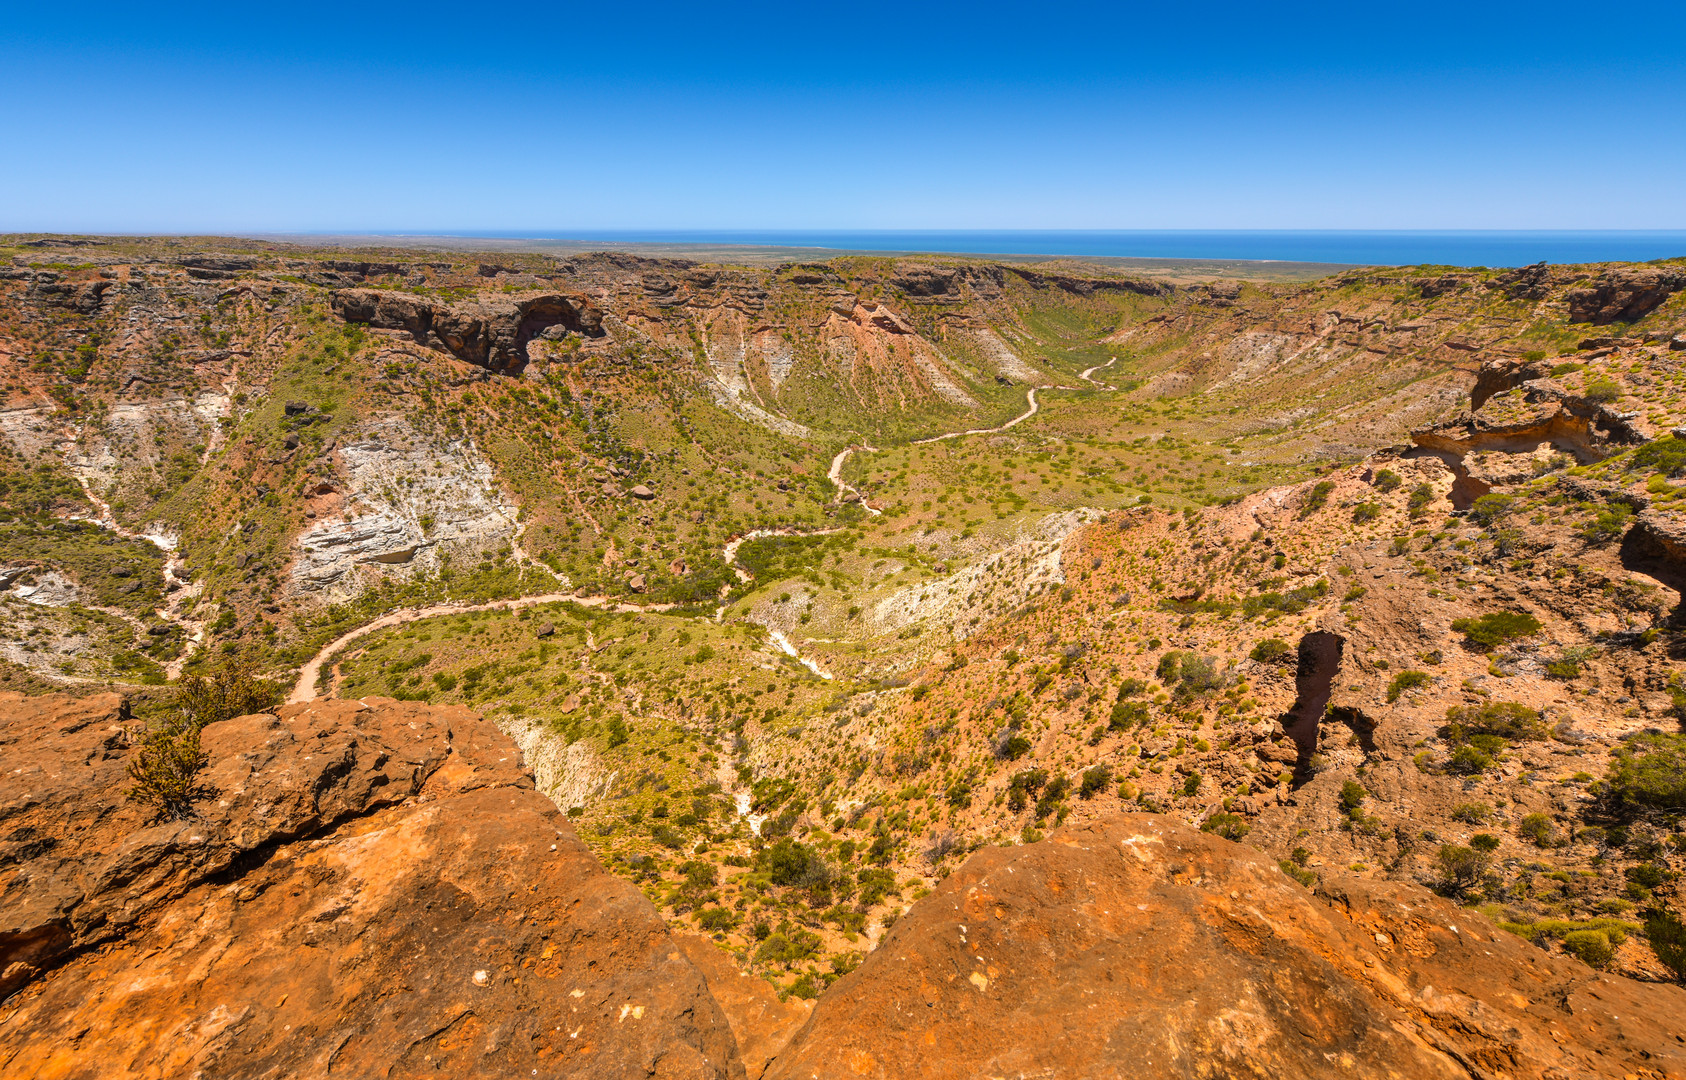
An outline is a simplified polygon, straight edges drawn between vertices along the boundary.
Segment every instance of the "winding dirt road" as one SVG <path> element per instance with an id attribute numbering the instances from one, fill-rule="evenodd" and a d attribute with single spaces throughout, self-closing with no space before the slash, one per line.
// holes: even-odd
<path id="1" fill-rule="evenodd" d="M 1100 382 L 1092 378 L 1093 373 L 1099 370 L 1112 367 L 1116 362 L 1116 356 L 1108 360 L 1105 364 L 1093 366 L 1079 374 L 1079 378 L 1090 382 L 1094 385 L 1107 390 L 1118 390 L 1115 386 Z"/>
<path id="2" fill-rule="evenodd" d="M 324 664 L 353 641 L 376 631 L 420 619 L 483 611 L 508 610 L 548 603 L 567 602 L 590 608 L 607 608 L 617 613 L 672 610 L 676 605 L 669 603 L 638 605 L 617 602 L 603 596 L 578 597 L 572 593 L 546 593 L 475 604 L 445 603 L 430 606 L 397 610 L 351 630 L 327 644 L 303 666 L 288 699 L 287 703 L 304 703 L 317 699 L 316 685 Z"/>
<path id="3" fill-rule="evenodd" d="M 553 592 L 470 605 L 450 603 L 394 611 L 355 628 L 328 643 L 303 665 L 287 702 L 300 703 L 315 700 L 321 669 L 332 657 L 354 641 L 376 631 L 420 619 L 478 611 L 507 610 L 553 602 L 569 602 L 592 608 L 607 607 L 617 612 L 656 612 L 672 610 L 675 604 L 634 605 L 615 601 L 603 596 L 578 597 L 570 593 Z M 735 559 L 739 547 L 749 540 L 776 536 L 805 536 L 828 535 L 842 530 L 835 528 L 806 530 L 786 528 L 755 530 L 731 538 L 722 549 L 722 558 L 745 584 L 754 579 Z M 1036 394 L 1038 390 L 1071 388 L 1045 384 L 1027 389 L 1027 411 L 997 427 L 953 432 L 915 441 L 924 444 L 971 435 L 997 433 L 1011 428 L 1035 415 L 1039 410 Z M 834 677 L 810 658 L 803 657 L 784 632 L 768 627 L 771 639 L 779 649 L 825 681 Z M 845 448 L 834 457 L 826 477 L 838 489 L 839 497 L 848 492 L 861 494 L 841 479 L 841 469 L 855 449 L 876 453 L 876 448 L 864 445 Z M 861 497 L 860 504 L 873 516 L 881 514 Z M 721 607 L 714 617 L 718 620 L 725 609 Z"/>
<path id="4" fill-rule="evenodd" d="M 923 439 L 913 440 L 914 444 L 925 444 L 972 435 L 992 434 L 1005 431 L 1034 416 L 1039 410 L 1039 405 L 1036 399 L 1036 390 L 1065 389 L 1069 388 L 1053 385 L 1044 385 L 1029 388 L 1027 392 L 1027 411 L 997 427 L 986 429 L 973 429 L 947 433 Z"/>
<path id="5" fill-rule="evenodd" d="M 857 496 L 859 503 L 870 516 L 879 516 L 881 511 L 871 506 L 861 492 L 849 485 L 841 479 L 841 471 L 848 458 L 857 448 L 847 447 L 833 458 L 827 476 L 828 480 L 838 489 L 838 497 L 840 501 L 846 493 L 852 493 Z M 877 452 L 877 448 L 863 445 L 857 449 L 869 452 Z"/>

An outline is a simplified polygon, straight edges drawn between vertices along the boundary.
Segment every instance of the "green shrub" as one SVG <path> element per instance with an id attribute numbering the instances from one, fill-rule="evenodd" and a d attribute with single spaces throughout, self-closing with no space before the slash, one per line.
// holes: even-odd
<path id="1" fill-rule="evenodd" d="M 1248 596 L 1243 599 L 1242 608 L 1245 617 L 1251 618 L 1269 611 L 1279 612 L 1283 614 L 1296 614 L 1327 594 L 1330 587 L 1327 579 L 1320 579 L 1312 585 L 1300 587 L 1285 593 L 1271 591 Z"/>
<path id="2" fill-rule="evenodd" d="M 151 808 L 156 818 L 175 819 L 190 816 L 192 799 L 198 794 L 196 776 L 209 759 L 200 746 L 203 726 L 272 709 L 281 699 L 280 687 L 254 676 L 247 667 L 231 660 L 214 669 L 209 676 L 189 675 L 174 688 L 162 714 L 148 723 L 142 733 L 139 749 L 126 768 L 132 784 L 125 797 Z"/>
<path id="3" fill-rule="evenodd" d="M 1486 869 L 1486 859 L 1483 854 L 1469 847 L 1452 844 L 1441 845 L 1437 855 L 1437 861 L 1441 874 L 1442 884 L 1450 892 L 1460 895 L 1466 892 L 1479 882 Z"/>
<path id="4" fill-rule="evenodd" d="M 1672 477 L 1686 476 L 1686 440 L 1671 436 L 1646 443 L 1631 454 L 1628 466 L 1631 470 L 1641 470 L 1665 473 Z"/>
<path id="5" fill-rule="evenodd" d="M 1686 925 L 1676 914 L 1660 908 L 1653 908 L 1645 912 L 1644 930 L 1653 951 L 1661 963 L 1671 971 L 1677 980 L 1686 982 Z"/>
<path id="6" fill-rule="evenodd" d="M 1396 702 L 1401 695 L 1408 690 L 1419 688 L 1429 684 L 1432 678 L 1426 673 L 1414 669 L 1398 672 L 1390 682 L 1386 697 L 1389 703 Z"/>
<path id="7" fill-rule="evenodd" d="M 1316 873 L 1300 866 L 1289 860 L 1280 860 L 1278 866 L 1284 873 L 1307 889 L 1315 885 L 1317 878 Z"/>
<path id="8" fill-rule="evenodd" d="M 782 966 L 787 970 L 794 964 L 818 954 L 822 943 L 818 935 L 784 922 L 762 942 L 753 957 L 753 962 L 757 964 Z"/>
<path id="9" fill-rule="evenodd" d="M 1635 810 L 1686 811 L 1686 734 L 1666 733 L 1647 733 L 1632 736 L 1616 749 L 1609 767 L 1608 779 L 1612 796 L 1622 805 Z"/>
<path id="10" fill-rule="evenodd" d="M 719 907 L 700 909 L 695 915 L 695 920 L 698 926 L 706 931 L 713 932 L 721 932 L 730 930 L 738 924 L 738 917 L 730 910 Z"/>
<path id="11" fill-rule="evenodd" d="M 1555 825 L 1548 815 L 1541 813 L 1532 813 L 1523 817 L 1517 827 L 1518 835 L 1539 847 L 1548 847 L 1552 845 L 1555 837 Z"/>
<path id="12" fill-rule="evenodd" d="M 1439 734 L 1455 745 L 1472 742 L 1482 735 L 1501 739 L 1499 744 L 1489 744 L 1483 748 L 1499 749 L 1508 741 L 1540 741 L 1549 737 L 1549 730 L 1540 711 L 1516 702 L 1491 702 L 1476 706 L 1455 706 L 1448 709 L 1446 715 L 1447 723 L 1439 729 Z"/>
<path id="13" fill-rule="evenodd" d="M 1489 493 L 1476 499 L 1470 509 L 1470 518 L 1483 527 L 1491 525 L 1510 512 L 1515 501 L 1514 496 Z"/>
<path id="14" fill-rule="evenodd" d="M 1482 651 L 1488 652 L 1512 640 L 1533 635 L 1542 628 L 1542 624 L 1531 614 L 1515 612 L 1495 612 L 1472 619 L 1458 619 L 1451 624 L 1453 630 L 1464 633 L 1467 639 Z"/>
<path id="15" fill-rule="evenodd" d="M 1348 779 L 1342 785 L 1340 793 L 1340 800 L 1343 810 L 1350 812 L 1360 807 L 1368 792 L 1359 784 Z"/>
<path id="16" fill-rule="evenodd" d="M 1491 806 L 1483 801 L 1458 804 L 1451 813 L 1453 820 L 1469 824 L 1483 824 L 1492 817 L 1493 810 Z"/>
<path id="17" fill-rule="evenodd" d="M 884 868 L 865 868 L 856 875 L 860 890 L 856 903 L 862 908 L 869 908 L 880 903 L 888 896 L 896 891 L 894 872 Z"/>
<path id="18" fill-rule="evenodd" d="M 1144 725 L 1149 722 L 1150 716 L 1146 703 L 1131 701 L 1123 701 L 1114 705 L 1109 716 L 1109 731 L 1123 731 Z"/>
<path id="19" fill-rule="evenodd" d="M 187 818 L 192 812 L 191 802 L 197 793 L 196 775 L 209 759 L 201 748 L 200 727 L 178 712 L 147 725 L 138 750 L 127 766 L 127 772 L 134 785 L 127 792 L 127 799 L 150 807 L 155 817 L 161 819 Z"/>
<path id="20" fill-rule="evenodd" d="M 757 868 L 767 873 L 772 884 L 783 887 L 810 887 L 829 878 L 830 870 L 824 859 L 817 851 L 786 836 L 756 855 Z"/>
<path id="21" fill-rule="evenodd" d="M 1013 734 L 1001 744 L 999 753 L 1002 758 L 1013 762 L 1028 753 L 1031 748 L 1029 740 L 1021 735 Z"/>
<path id="22" fill-rule="evenodd" d="M 1454 775 L 1469 776 L 1479 775 L 1492 768 L 1498 763 L 1493 753 L 1473 745 L 1466 745 L 1458 748 L 1450 755 L 1446 764 L 1446 771 Z"/>
<path id="23" fill-rule="evenodd" d="M 1378 518 L 1381 514 L 1383 508 L 1380 503 L 1366 501 L 1358 503 L 1354 508 L 1352 514 L 1352 519 L 1355 524 L 1366 524 Z"/>
<path id="24" fill-rule="evenodd" d="M 1601 544 L 1608 543 L 1620 537 L 1625 530 L 1633 511 L 1625 504 L 1618 503 L 1607 507 L 1599 512 L 1588 522 L 1581 526 L 1579 533 L 1588 544 Z"/>
<path id="25" fill-rule="evenodd" d="M 1373 485 L 1379 492 L 1386 493 L 1396 490 L 1403 484 L 1402 478 L 1396 472 L 1386 469 L 1381 469 L 1375 474 Z"/>
<path id="26" fill-rule="evenodd" d="M 1279 664 L 1296 657 L 1296 650 L 1282 639 L 1269 637 L 1258 642 L 1249 653 L 1250 658 L 1257 662 Z"/>
<path id="27" fill-rule="evenodd" d="M 1490 854 L 1498 849 L 1501 843 L 1499 838 L 1487 833 L 1478 833 L 1472 837 L 1470 846 L 1476 850 L 1485 854 Z"/>
<path id="28" fill-rule="evenodd" d="M 1435 499 L 1435 494 L 1432 488 L 1426 481 L 1418 484 L 1412 491 L 1409 497 L 1407 507 L 1409 516 L 1414 519 L 1422 517 Z"/>
<path id="29" fill-rule="evenodd" d="M 1037 795 L 1047 783 L 1049 777 L 1045 769 L 1033 768 L 1015 774 L 1009 782 L 1008 795 L 1008 807 L 1015 812 L 1022 811 Z"/>
<path id="30" fill-rule="evenodd" d="M 1319 482 L 1308 491 L 1302 503 L 1298 516 L 1302 519 L 1307 518 L 1318 511 L 1326 504 L 1329 494 L 1333 492 L 1336 486 L 1333 481 L 1325 480 Z"/>
<path id="31" fill-rule="evenodd" d="M 1109 787 L 1112 781 L 1112 772 L 1110 767 L 1104 763 L 1085 770 L 1081 775 L 1081 781 L 1078 794 L 1083 799 L 1087 800 Z"/>
<path id="32" fill-rule="evenodd" d="M 1033 816 L 1038 821 L 1055 812 L 1070 790 L 1071 786 L 1069 780 L 1063 776 L 1054 776 L 1043 789 L 1041 795 L 1033 809 Z"/>
<path id="33" fill-rule="evenodd" d="M 672 826 L 664 822 L 659 822 L 651 827 L 651 836 L 654 841 L 662 846 L 677 850 L 684 845 L 684 836 Z"/>
<path id="34" fill-rule="evenodd" d="M 1602 969 L 1614 956 L 1614 948 L 1607 934 L 1598 930 L 1578 930 L 1566 934 L 1563 939 L 1564 949 L 1592 967 Z"/>
<path id="35" fill-rule="evenodd" d="M 1156 669 L 1156 675 L 1160 682 L 1168 687 L 1174 687 L 1177 694 L 1182 697 L 1190 697 L 1221 686 L 1223 682 L 1213 658 L 1193 652 L 1171 650 L 1162 655 Z"/>
<path id="36" fill-rule="evenodd" d="M 1241 816 L 1227 812 L 1218 812 L 1209 816 L 1201 826 L 1202 831 L 1212 833 L 1230 841 L 1239 841 L 1250 832 L 1250 826 Z"/>
<path id="37" fill-rule="evenodd" d="M 1645 863 L 1628 868 L 1624 873 L 1626 879 L 1648 889 L 1654 889 L 1660 886 L 1665 879 L 1665 871 L 1660 867 L 1652 863 Z"/>
<path id="38" fill-rule="evenodd" d="M 1622 390 L 1619 384 L 1606 377 L 1596 377 L 1585 384 L 1582 396 L 1595 403 L 1606 404 L 1616 401 L 1622 396 Z"/>
<path id="39" fill-rule="evenodd" d="M 1181 791 L 1183 796 L 1187 797 L 1191 797 L 1197 794 L 1200 788 L 1202 780 L 1201 774 L 1197 773 L 1191 773 L 1186 777 Z"/>
<path id="40" fill-rule="evenodd" d="M 1131 677 L 1123 680 L 1119 688 L 1116 700 L 1120 702 L 1140 695 L 1146 691 L 1148 684 L 1142 679 Z"/>

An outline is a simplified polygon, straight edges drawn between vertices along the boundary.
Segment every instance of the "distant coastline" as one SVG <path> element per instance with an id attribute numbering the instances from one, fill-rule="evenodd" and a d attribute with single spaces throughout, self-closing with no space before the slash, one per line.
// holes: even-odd
<path id="1" fill-rule="evenodd" d="M 558 242 L 562 244 L 605 247 L 632 245 L 787 248 L 804 252 L 919 253 L 1137 259 L 1216 260 L 1363 265 L 1438 265 L 1512 267 L 1539 262 L 1566 263 L 1651 260 L 1686 256 L 1686 230 L 814 230 L 633 230 L 580 230 L 427 232 L 426 236 Z M 393 239 L 415 234 L 377 233 Z"/>

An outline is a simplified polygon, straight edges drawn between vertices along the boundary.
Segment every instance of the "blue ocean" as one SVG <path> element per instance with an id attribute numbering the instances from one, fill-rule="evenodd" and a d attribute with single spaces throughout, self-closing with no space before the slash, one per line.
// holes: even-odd
<path id="1" fill-rule="evenodd" d="M 1571 263 L 1650 260 L 1686 256 L 1686 230 L 1563 231 L 1129 230 L 986 231 L 832 230 L 750 230 L 592 230 L 533 233 L 477 233 L 472 235 L 579 241 L 591 243 L 735 244 L 849 251 L 1273 261 L 1376 265 L 1438 265 L 1512 267 L 1540 262 Z"/>

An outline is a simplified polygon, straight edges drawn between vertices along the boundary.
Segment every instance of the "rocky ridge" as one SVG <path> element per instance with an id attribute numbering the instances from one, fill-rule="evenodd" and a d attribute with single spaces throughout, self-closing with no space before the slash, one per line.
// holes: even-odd
<path id="1" fill-rule="evenodd" d="M 203 740 L 211 760 L 192 819 L 148 825 L 140 807 L 123 801 L 127 741 L 120 701 L 106 694 L 78 701 L 9 695 L 0 705 L 10 767 L 0 788 L 8 851 L 0 880 L 0 965 L 9 998 L 0 1009 L 0 1073 L 38 1077 L 350 1075 L 428 1076 L 742 1076 L 735 1041 L 704 982 L 637 889 L 606 874 L 550 802 L 536 793 L 512 743 L 474 713 L 383 700 L 326 702 L 208 725 Z"/>
<path id="2" fill-rule="evenodd" d="M 210 761 L 192 819 L 154 825 L 121 797 L 127 728 L 120 698 L 0 699 L 0 728 L 13 766 L 0 780 L 0 806 L 8 836 L 0 894 L 7 999 L 0 1006 L 0 1072 L 38 1077 L 249 1076 L 704 1077 L 1138 1075 L 1141 1067 L 1211 1076 L 1683 1076 L 1686 1051 L 1673 1026 L 1686 995 L 1538 955 L 1474 915 L 1412 887 L 1333 878 L 1312 895 L 1254 851 L 1151 815 L 1125 816 L 1066 829 L 1045 842 L 978 852 L 905 916 L 869 960 L 808 1008 L 783 1004 L 707 940 L 672 937 L 637 890 L 604 873 L 553 806 L 535 793 L 513 745 L 474 713 L 384 700 L 320 702 L 207 726 Z"/>

